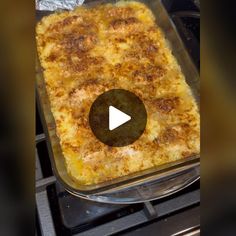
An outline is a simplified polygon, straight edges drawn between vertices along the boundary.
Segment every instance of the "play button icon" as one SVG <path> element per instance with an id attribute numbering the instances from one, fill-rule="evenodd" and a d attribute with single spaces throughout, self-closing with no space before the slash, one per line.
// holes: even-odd
<path id="1" fill-rule="evenodd" d="M 89 121 L 90 127 L 93 133 L 100 141 L 109 146 L 120 147 L 128 145 L 134 142 L 141 136 L 144 131 L 146 126 L 147 116 L 146 110 L 144 104 L 138 96 L 133 93 L 126 90 L 120 89 L 114 89 L 106 92 L 97 97 L 97 98 L 93 103 L 90 109 L 89 116 Z"/>
<path id="2" fill-rule="evenodd" d="M 130 119 L 131 121 L 131 117 L 123 112 L 112 106 L 109 106 L 109 129 L 110 131 L 115 129 L 116 128 L 129 121 Z"/>

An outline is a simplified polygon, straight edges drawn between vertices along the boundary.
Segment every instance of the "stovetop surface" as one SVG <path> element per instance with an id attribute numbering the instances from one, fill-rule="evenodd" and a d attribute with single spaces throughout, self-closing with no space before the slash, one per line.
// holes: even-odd
<path id="1" fill-rule="evenodd" d="M 156 218 L 159 212 L 159 208 L 161 204 L 168 202 L 169 209 L 164 209 L 166 210 L 165 214 L 170 215 L 175 213 L 176 209 L 172 209 L 179 204 L 184 204 L 184 208 L 188 208 L 190 205 L 195 207 L 199 205 L 198 198 L 195 197 L 198 196 L 200 185 L 199 181 L 193 184 L 181 191 L 175 194 L 162 199 L 157 200 L 150 202 L 151 209 L 147 209 L 148 207 L 143 203 L 127 205 L 117 205 L 93 202 L 86 200 L 78 198 L 66 192 L 61 186 L 57 184 L 49 188 L 49 200 L 52 207 L 52 212 L 54 216 L 58 214 L 53 210 L 59 208 L 60 221 L 61 221 L 59 225 L 57 225 L 57 230 L 62 231 L 69 234 L 82 232 L 86 230 L 90 230 L 97 226 L 108 223 L 123 217 L 126 217 L 138 212 L 144 212 L 144 214 L 147 219 L 147 221 L 152 219 L 152 217 Z M 134 220 L 132 228 L 138 225 Z M 142 223 L 148 223 L 144 219 Z M 125 230 L 121 224 L 120 228 Z M 185 198 L 185 203 L 181 202 Z M 178 203 L 175 200 L 179 198 Z M 54 202 L 56 198 L 58 201 Z M 196 193 L 194 194 L 188 194 L 189 193 Z M 180 198 L 186 196 L 182 199 Z"/>
<path id="2" fill-rule="evenodd" d="M 37 190 L 36 197 L 37 215 L 36 219 L 37 235 L 130 235 L 156 235 L 156 231 L 160 235 L 170 235 L 183 230 L 195 230 L 197 236 L 199 231 L 200 217 L 199 211 L 200 199 L 199 191 L 200 187 L 200 180 L 181 191 L 168 197 L 158 200 L 146 203 L 127 205 L 115 205 L 91 202 L 87 200 L 80 199 L 66 192 L 55 179 L 53 175 L 43 129 L 37 109 L 36 114 L 36 132 L 37 136 L 36 155 L 36 180 Z M 198 4 L 193 0 L 162 0 L 175 25 L 185 45 L 197 68 L 200 69 L 200 25 Z"/>

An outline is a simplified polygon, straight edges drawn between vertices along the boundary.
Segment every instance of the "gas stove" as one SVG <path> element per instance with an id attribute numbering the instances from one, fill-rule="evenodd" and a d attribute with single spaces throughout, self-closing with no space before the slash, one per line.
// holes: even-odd
<path id="1" fill-rule="evenodd" d="M 159 200 L 137 204 L 125 205 L 118 205 L 98 203 L 78 198 L 66 192 L 53 175 L 44 132 L 42 127 L 38 110 L 36 110 L 36 214 L 36 235 L 92 235 L 96 236 L 111 235 L 148 235 L 187 235 L 200 235 L 200 180 L 190 186 L 172 195 Z M 200 5 L 199 1 L 189 0 L 163 0 L 164 5 L 169 14 L 198 70 L 200 66 Z"/>

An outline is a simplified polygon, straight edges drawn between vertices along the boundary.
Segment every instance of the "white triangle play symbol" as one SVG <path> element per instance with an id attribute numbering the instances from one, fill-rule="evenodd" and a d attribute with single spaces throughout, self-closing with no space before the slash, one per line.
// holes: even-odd
<path id="1" fill-rule="evenodd" d="M 131 116 L 128 115 L 114 107 L 113 106 L 109 106 L 109 129 L 110 131 L 113 130 L 118 127 L 122 125 L 130 120 L 131 120 Z"/>

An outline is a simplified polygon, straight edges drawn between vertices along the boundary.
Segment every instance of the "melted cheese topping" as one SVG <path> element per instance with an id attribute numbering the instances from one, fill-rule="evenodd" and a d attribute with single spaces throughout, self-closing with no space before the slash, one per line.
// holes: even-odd
<path id="1" fill-rule="evenodd" d="M 115 5 L 107 4 L 91 8 L 81 7 L 69 12 L 57 13 L 43 18 L 37 26 L 37 46 L 42 67 L 44 68 L 44 75 L 53 115 L 55 119 L 57 132 L 67 165 L 68 173 L 81 184 L 87 185 L 102 182 L 155 166 L 167 163 L 199 153 L 199 116 L 198 109 L 180 68 L 170 50 L 162 32 L 155 22 L 154 16 L 146 6 L 137 2 L 119 2 Z M 115 88 L 122 88 L 137 94 L 143 101 L 146 107 L 148 115 L 147 126 L 143 135 L 130 146 L 116 148 L 107 146 L 96 139 L 90 130 L 88 116 L 90 107 L 97 96 L 106 91 Z"/>

